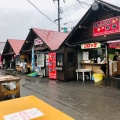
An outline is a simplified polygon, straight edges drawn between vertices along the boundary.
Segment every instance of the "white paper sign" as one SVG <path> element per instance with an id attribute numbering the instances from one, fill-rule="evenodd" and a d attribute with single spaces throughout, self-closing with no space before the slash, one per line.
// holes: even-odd
<path id="1" fill-rule="evenodd" d="M 117 62 L 113 62 L 113 72 L 117 72 Z"/>
<path id="2" fill-rule="evenodd" d="M 83 60 L 89 60 L 89 52 L 83 52 Z"/>
<path id="3" fill-rule="evenodd" d="M 33 109 L 30 109 L 22 111 L 15 113 L 4 116 L 4 120 L 29 120 L 34 118 L 39 117 L 44 115 L 41 111 L 36 108 L 31 108 Z"/>

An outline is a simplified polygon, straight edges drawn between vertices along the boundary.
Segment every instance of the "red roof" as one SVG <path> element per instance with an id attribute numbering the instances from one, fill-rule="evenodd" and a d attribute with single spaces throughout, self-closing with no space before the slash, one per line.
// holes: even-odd
<path id="1" fill-rule="evenodd" d="M 12 48 L 15 54 L 18 55 L 25 40 L 21 40 L 13 39 L 8 39 L 8 41 Z"/>
<path id="2" fill-rule="evenodd" d="M 55 31 L 45 30 L 36 28 L 32 28 L 35 32 L 43 41 L 44 42 L 45 42 L 48 47 L 52 50 L 55 50 L 59 48 L 59 47 L 63 42 L 68 35 L 68 33 L 59 32 Z"/>

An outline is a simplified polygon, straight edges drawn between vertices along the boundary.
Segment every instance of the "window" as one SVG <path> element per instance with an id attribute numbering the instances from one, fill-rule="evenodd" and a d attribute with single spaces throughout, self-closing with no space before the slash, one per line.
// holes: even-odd
<path id="1" fill-rule="evenodd" d="M 37 57 L 37 65 L 41 67 L 44 67 L 44 54 L 38 54 Z"/>
<path id="2" fill-rule="evenodd" d="M 16 57 L 15 59 L 16 61 L 16 65 L 20 65 L 21 62 L 20 57 Z"/>
<path id="3" fill-rule="evenodd" d="M 56 57 L 57 55 L 57 66 L 63 66 L 63 53 L 57 53 Z"/>
<path id="4" fill-rule="evenodd" d="M 95 49 L 91 49 L 90 52 L 89 57 L 90 55 L 90 60 L 92 60 L 92 59 L 100 57 L 102 60 L 105 56 L 105 49 L 101 48 L 97 49 L 99 48 Z"/>
<path id="5" fill-rule="evenodd" d="M 102 61 L 106 56 L 105 55 L 105 45 L 102 45 L 101 48 L 93 48 L 89 49 L 88 61 L 89 60 L 93 60 L 98 58 L 99 57 L 100 57 Z M 88 51 L 88 49 L 84 49 L 83 52 L 83 53 L 87 53 Z M 86 58 L 85 54 L 83 58 Z"/>

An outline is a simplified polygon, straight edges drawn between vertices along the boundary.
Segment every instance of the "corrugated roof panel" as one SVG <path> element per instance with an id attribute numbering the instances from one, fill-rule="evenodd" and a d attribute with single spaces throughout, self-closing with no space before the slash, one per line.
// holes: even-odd
<path id="1" fill-rule="evenodd" d="M 59 47 L 63 42 L 68 35 L 68 33 L 58 32 L 56 31 L 44 30 L 36 28 L 32 28 L 35 32 L 47 45 L 51 50 L 55 50 L 59 48 Z"/>
<path id="2" fill-rule="evenodd" d="M 25 40 L 21 40 L 13 39 L 8 39 L 8 41 L 13 49 L 14 53 L 17 55 L 18 55 Z"/>

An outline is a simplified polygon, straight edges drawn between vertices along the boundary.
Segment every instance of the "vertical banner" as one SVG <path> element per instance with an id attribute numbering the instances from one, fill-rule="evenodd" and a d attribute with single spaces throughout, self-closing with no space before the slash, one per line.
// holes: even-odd
<path id="1" fill-rule="evenodd" d="M 49 53 L 49 57 L 48 55 L 49 59 L 48 57 L 49 63 L 49 78 L 54 79 L 56 79 L 56 53 Z"/>
<path id="2" fill-rule="evenodd" d="M 32 71 L 33 73 L 35 68 L 35 64 L 34 51 L 34 45 L 32 48 L 32 64 L 31 62 L 32 67 Z"/>

